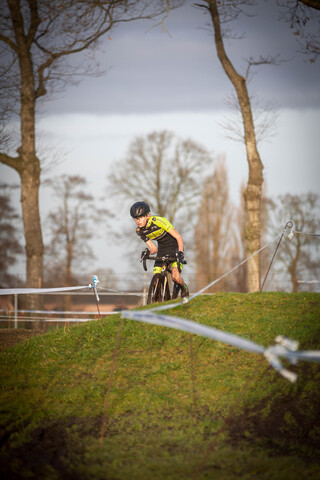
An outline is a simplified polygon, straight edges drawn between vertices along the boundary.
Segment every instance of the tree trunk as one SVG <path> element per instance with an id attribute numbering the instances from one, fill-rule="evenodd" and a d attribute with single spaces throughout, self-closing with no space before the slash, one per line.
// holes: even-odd
<path id="1" fill-rule="evenodd" d="M 65 285 L 67 286 L 71 286 L 72 284 L 72 270 L 71 266 L 73 253 L 73 245 L 71 241 L 67 239 L 67 246 L 66 244 L 67 250 L 66 264 L 65 273 Z M 71 309 L 71 296 L 67 293 L 64 298 L 64 307 L 66 311 L 70 311 Z"/>
<path id="2" fill-rule="evenodd" d="M 35 107 L 36 101 L 35 84 L 30 47 L 30 39 L 25 35 L 24 30 L 23 18 L 20 9 L 20 4 L 14 0 L 10 0 L 9 7 L 11 11 L 13 27 L 16 41 L 16 50 L 19 63 L 21 83 L 20 91 L 21 97 L 21 110 L 20 114 L 21 130 L 21 145 L 18 150 L 19 157 L 15 161 L 15 167 L 21 177 L 21 199 L 26 247 L 26 286 L 30 288 L 38 288 L 42 286 L 43 270 L 43 246 L 39 210 L 40 163 L 36 155 L 35 138 Z M 26 299 L 27 309 L 37 309 L 41 307 L 40 297 L 33 295 Z M 35 16 L 34 27 L 39 20 Z"/>
<path id="3" fill-rule="evenodd" d="M 296 272 L 293 270 L 291 270 L 289 271 L 292 284 L 292 292 L 298 292 L 298 283 L 296 275 Z"/>
<path id="4" fill-rule="evenodd" d="M 38 176 L 31 174 L 27 171 L 24 171 L 21 177 L 21 199 L 25 237 L 26 241 L 27 266 L 26 271 L 26 283 L 28 287 L 41 287 L 42 285 L 43 268 L 42 264 L 43 248 L 42 237 L 40 223 L 39 207 L 38 198 L 40 180 Z"/>
<path id="5" fill-rule="evenodd" d="M 261 202 L 263 178 L 263 166 L 257 148 L 255 136 L 254 125 L 250 101 L 245 80 L 242 76 L 238 74 L 229 59 L 225 51 L 221 31 L 220 20 L 216 0 L 209 0 L 208 5 L 214 28 L 216 49 L 218 57 L 223 67 L 225 72 L 232 83 L 236 91 L 242 115 L 244 130 L 244 135 L 247 158 L 249 169 L 249 178 L 244 196 L 245 204 L 245 233 L 247 245 L 247 254 L 250 255 L 260 249 L 260 220 Z M 247 288 L 249 292 L 259 291 L 260 287 L 260 257 L 257 255 L 248 261 L 247 279 Z"/>

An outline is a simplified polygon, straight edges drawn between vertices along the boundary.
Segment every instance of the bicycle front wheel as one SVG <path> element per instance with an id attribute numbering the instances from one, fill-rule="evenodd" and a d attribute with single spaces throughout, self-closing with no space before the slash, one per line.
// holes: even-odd
<path id="1" fill-rule="evenodd" d="M 152 278 L 149 289 L 148 294 L 147 304 L 151 304 L 157 302 L 161 302 L 170 299 L 170 293 L 167 278 L 160 274 L 155 274 Z"/>
<path id="2" fill-rule="evenodd" d="M 151 280 L 149 289 L 148 294 L 148 298 L 147 303 L 149 304 L 150 303 L 161 302 L 161 289 L 162 291 L 161 285 L 163 281 L 161 278 L 161 275 L 157 273 L 157 274 L 153 275 L 152 279 Z"/>

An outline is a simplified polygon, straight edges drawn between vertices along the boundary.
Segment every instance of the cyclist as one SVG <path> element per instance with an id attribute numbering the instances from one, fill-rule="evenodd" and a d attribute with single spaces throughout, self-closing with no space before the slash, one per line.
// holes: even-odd
<path id="1" fill-rule="evenodd" d="M 150 215 L 150 208 L 148 204 L 142 200 L 133 204 L 130 210 L 130 214 L 134 219 L 137 225 L 136 234 L 145 242 L 147 247 L 142 253 L 142 257 L 147 257 L 151 254 L 156 254 L 160 257 L 167 255 L 175 257 L 180 263 L 181 269 L 184 258 L 183 240 L 181 235 L 165 217 Z M 189 296 L 189 292 L 188 288 L 180 274 L 178 269 L 177 262 L 173 262 L 171 266 L 172 270 L 172 280 L 181 286 L 181 297 Z M 155 261 L 154 265 L 153 274 L 161 273 L 161 261 Z M 154 244 L 153 240 L 158 241 L 158 247 Z"/>

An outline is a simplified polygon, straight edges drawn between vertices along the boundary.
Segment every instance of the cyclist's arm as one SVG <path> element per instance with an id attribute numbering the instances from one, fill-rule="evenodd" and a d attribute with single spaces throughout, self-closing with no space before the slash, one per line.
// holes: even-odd
<path id="1" fill-rule="evenodd" d="M 149 249 L 151 254 L 156 254 L 158 251 L 158 249 L 156 245 L 150 240 L 149 239 L 146 243 L 146 244 Z"/>
<path id="2" fill-rule="evenodd" d="M 184 251 L 183 242 L 183 241 L 182 237 L 178 231 L 173 228 L 171 228 L 168 233 L 176 239 L 178 243 L 178 250 L 182 252 Z"/>

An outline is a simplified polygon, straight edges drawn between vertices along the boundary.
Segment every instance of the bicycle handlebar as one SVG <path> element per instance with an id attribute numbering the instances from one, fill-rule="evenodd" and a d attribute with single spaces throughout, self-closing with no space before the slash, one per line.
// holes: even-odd
<path id="1" fill-rule="evenodd" d="M 177 262 L 177 265 L 179 273 L 181 273 L 181 270 L 180 263 L 185 264 L 187 264 L 187 262 L 185 259 L 183 262 L 179 262 L 177 258 L 175 257 L 171 257 L 167 255 L 160 257 L 153 257 L 151 256 L 145 257 L 142 259 L 143 263 L 143 267 L 146 272 L 147 270 L 146 260 L 161 261 L 164 263 L 165 263 L 169 264 L 173 262 Z"/>

